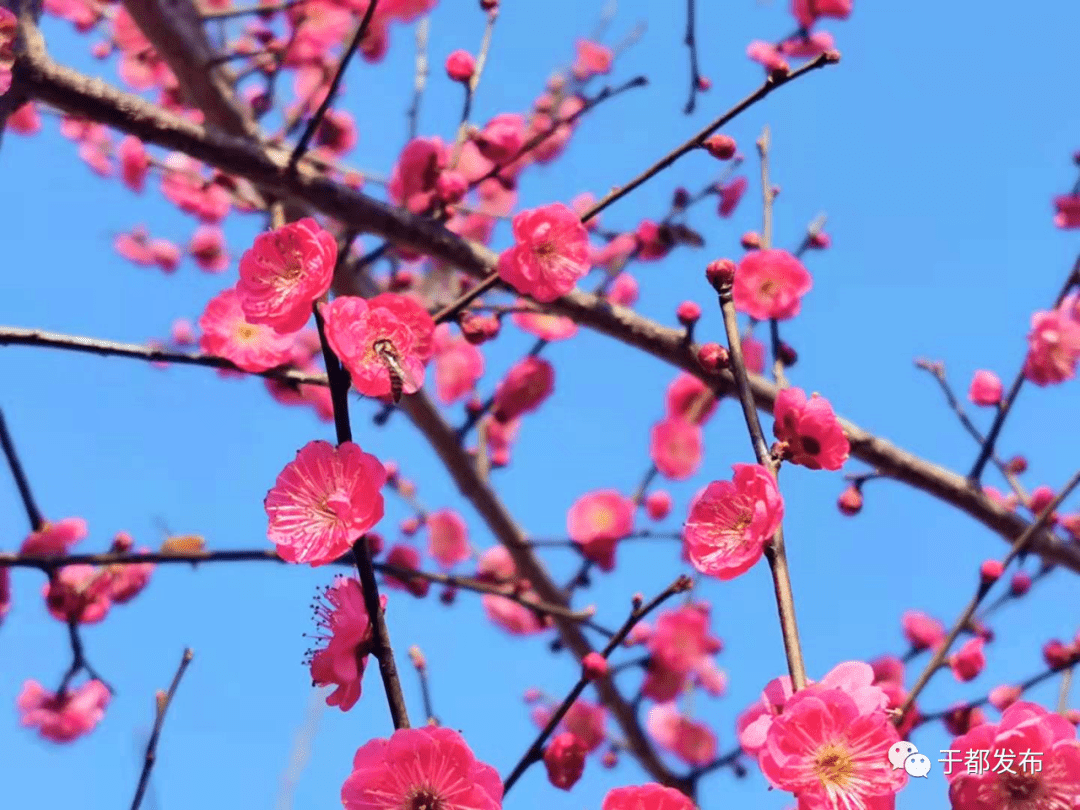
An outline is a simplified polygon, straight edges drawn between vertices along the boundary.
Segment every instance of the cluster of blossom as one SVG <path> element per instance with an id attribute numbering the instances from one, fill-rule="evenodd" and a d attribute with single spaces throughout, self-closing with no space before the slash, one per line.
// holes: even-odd
<path id="1" fill-rule="evenodd" d="M 774 44 L 763 40 L 753 40 L 747 48 L 747 56 L 764 67 L 769 73 L 786 74 L 791 70 L 787 59 L 803 60 L 811 59 L 834 49 L 835 41 L 831 34 L 822 30 L 814 30 L 818 22 L 824 18 L 843 20 L 850 16 L 854 0 L 791 0 L 791 12 L 800 27 L 794 34 Z"/>
<path id="2" fill-rule="evenodd" d="M 54 618 L 71 626 L 76 634 L 78 625 L 102 623 L 113 606 L 130 602 L 148 585 L 155 564 L 147 562 L 119 565 L 96 566 L 83 564 L 63 565 L 54 570 L 42 593 L 48 613 Z M 94 676 L 78 687 L 71 686 L 71 679 L 82 669 L 88 669 L 79 658 L 56 692 L 49 692 L 36 680 L 27 680 L 16 702 L 24 726 L 36 728 L 41 736 L 55 742 L 70 742 L 92 731 L 103 717 L 111 695 L 109 688 Z M 81 518 L 71 517 L 56 521 L 46 521 L 26 537 L 19 554 L 35 558 L 64 557 L 76 543 L 88 537 L 87 522 Z M 10 587 L 8 581 L 8 569 L 0 569 L 0 621 L 10 608 Z M 124 531 L 114 537 L 110 551 L 117 553 L 132 552 L 134 540 Z M 142 548 L 139 553 L 147 553 L 150 549 Z"/>

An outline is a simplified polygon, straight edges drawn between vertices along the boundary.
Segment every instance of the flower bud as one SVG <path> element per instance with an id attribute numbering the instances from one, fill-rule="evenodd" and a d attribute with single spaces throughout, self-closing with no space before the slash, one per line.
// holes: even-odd
<path id="1" fill-rule="evenodd" d="M 451 53 L 447 58 L 445 65 L 446 72 L 450 79 L 457 82 L 466 83 L 470 81 L 475 71 L 475 59 L 469 52 L 459 49 Z"/>
<path id="2" fill-rule="evenodd" d="M 714 134 L 706 139 L 703 143 L 704 148 L 709 152 L 711 156 L 719 160 L 729 160 L 735 156 L 737 150 L 737 146 L 735 140 L 729 136 L 720 134 Z"/>
<path id="3" fill-rule="evenodd" d="M 728 350 L 716 343 L 705 343 L 698 348 L 697 355 L 698 362 L 704 370 L 711 372 L 716 372 L 727 366 L 729 361 Z"/>
<path id="4" fill-rule="evenodd" d="M 991 559 L 983 562 L 980 567 L 980 579 L 984 585 L 988 585 L 998 580 L 1004 571 L 1004 567 L 1001 560 Z"/>
<path id="5" fill-rule="evenodd" d="M 740 240 L 740 243 L 745 250 L 755 250 L 761 247 L 760 235 L 752 230 L 743 234 Z"/>
<path id="6" fill-rule="evenodd" d="M 731 259 L 719 259 L 711 262 L 707 265 L 706 272 L 706 277 L 710 284 L 719 292 L 722 287 L 731 285 L 734 279 L 736 270 L 736 265 Z"/>
<path id="7" fill-rule="evenodd" d="M 701 309 L 699 305 L 692 301 L 685 301 L 680 303 L 677 309 L 677 318 L 682 325 L 689 327 L 695 324 L 701 318 Z"/>
<path id="8" fill-rule="evenodd" d="M 859 513 L 863 506 L 863 496 L 860 489 L 856 485 L 851 485 L 842 492 L 837 503 L 839 509 L 844 515 L 853 516 Z"/>

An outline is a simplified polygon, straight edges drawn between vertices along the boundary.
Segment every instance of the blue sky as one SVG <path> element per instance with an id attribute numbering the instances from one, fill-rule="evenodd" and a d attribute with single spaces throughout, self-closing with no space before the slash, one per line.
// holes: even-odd
<path id="1" fill-rule="evenodd" d="M 1064 1 L 965 13 L 958 5 L 858 3 L 850 21 L 830 25 L 844 61 L 783 89 L 726 129 L 749 155 L 764 123 L 772 127 L 776 244 L 794 247 L 810 219 L 824 210 L 835 247 L 806 259 L 816 283 L 784 337 L 800 351 L 792 382 L 827 396 L 843 416 L 935 462 L 966 471 L 975 451 L 914 357 L 942 359 L 960 391 L 979 367 L 1011 377 L 1021 360 L 1030 314 L 1051 301 L 1080 244 L 1051 225 L 1050 197 L 1072 186 L 1080 113 L 1057 86 L 1074 71 L 1072 34 L 1080 24 L 1080 8 Z M 15 605 L 0 633 L 1 752 L 8 804 L 111 809 L 130 803 L 157 689 L 166 687 L 185 645 L 197 654 L 167 721 L 154 778 L 155 807 L 272 807 L 312 690 L 302 660 L 311 597 L 331 576 L 329 571 L 252 564 L 159 569 L 145 594 L 84 633 L 89 656 L 118 692 L 95 734 L 68 747 L 53 746 L 18 727 L 13 700 L 27 677 L 54 688 L 70 659 L 64 627 L 45 614 L 37 571 L 15 572 Z M 137 362 L 24 348 L 0 350 L 1 402 L 43 512 L 52 517 L 83 515 L 92 530 L 80 551 L 104 550 L 118 529 L 154 547 L 161 519 L 177 532 L 203 533 L 213 549 L 265 546 L 264 494 L 299 446 L 333 432 L 308 412 L 276 406 L 256 380 L 225 380 L 200 367 L 158 370 Z M 135 342 L 165 335 L 174 317 L 192 317 L 236 275 L 207 276 L 186 261 L 172 278 L 132 266 L 112 252 L 112 236 L 142 222 L 156 235 L 186 243 L 196 223 L 161 200 L 154 183 L 141 197 L 92 175 L 50 117 L 39 137 L 6 136 L 0 156 L 7 193 L 0 198 L 7 267 L 0 323 Z M 840 661 L 903 651 L 899 616 L 916 607 L 950 621 L 966 603 L 979 561 L 1005 553 L 1003 541 L 951 509 L 896 484 L 870 484 L 863 515 L 845 520 L 835 510 L 841 475 L 795 469 L 784 475 L 789 556 L 809 673 L 818 678 Z M 622 184 L 758 84 L 761 70 L 744 57 L 746 43 L 789 33 L 791 20 L 781 2 L 698 3 L 702 70 L 714 83 L 693 117 L 683 116 L 688 70 L 681 3 L 664 13 L 647 0 L 622 0 L 609 43 L 647 18 L 648 32 L 618 63 L 613 82 L 646 73 L 651 83 L 596 110 L 558 163 L 528 173 L 520 203 L 533 206 Z M 527 417 L 512 465 L 495 479 L 521 525 L 534 536 L 564 535 L 566 509 L 584 492 L 605 487 L 631 492 L 648 465 L 648 429 L 662 414 L 664 389 L 675 371 L 604 337 L 587 332 L 546 352 L 557 368 L 556 393 L 538 414 Z M 392 593 L 388 620 L 398 653 L 417 643 L 428 657 L 436 709 L 444 722 L 463 731 L 479 757 L 507 773 L 534 735 L 521 695 L 530 686 L 561 696 L 572 686 L 578 668 L 539 639 L 512 639 L 484 621 L 477 598 L 463 593 L 453 608 Z M 591 32 L 603 3 L 554 0 L 505 4 L 474 110 L 476 120 L 527 108 L 552 70 L 572 60 L 574 39 Z M 763 563 L 732 583 L 705 583 L 731 684 L 727 697 L 694 702 L 727 751 L 734 743 L 734 719 L 785 666 L 767 570 Z M 935 709 L 1040 671 L 1040 644 L 1077 630 L 1071 574 L 1058 573 L 995 619 L 987 673 L 963 688 L 944 672 L 925 693 L 924 708 Z M 751 191 L 731 221 L 704 205 L 690 217 L 708 244 L 633 270 L 641 286 L 640 312 L 669 324 L 679 301 L 694 298 L 706 309 L 697 334 L 719 340 L 722 326 L 701 272 L 708 259 L 739 254 L 738 235 L 761 225 L 754 161 Z M 345 98 L 361 129 L 354 165 L 386 173 L 404 142 L 413 60 L 412 30 L 395 28 L 389 57 L 380 66 L 353 65 Z M 1003 453 L 1026 452 L 1029 485 L 1060 485 L 1077 455 L 1077 385 L 1024 392 L 1003 436 Z M 296 808 L 333 807 L 357 746 L 391 729 L 376 673 L 369 672 L 363 700 L 349 713 L 327 710 L 294 796 Z M 422 441 L 401 418 L 377 431 L 367 404 L 354 408 L 354 432 L 363 449 L 399 463 L 427 506 L 460 508 L 478 546 L 494 542 Z M 444 1 L 431 18 L 431 74 L 419 131 L 450 138 L 461 98 L 440 67 L 450 50 L 477 48 L 483 23 L 475 4 Z M 620 548 L 618 572 L 596 580 L 579 604 L 597 603 L 606 624 L 619 623 L 632 592 L 658 592 L 681 571 L 676 546 L 638 542 Z M 506 807 L 597 808 L 609 787 L 646 781 L 631 761 L 607 772 L 593 759 L 569 795 L 551 789 L 535 766 L 507 798 Z M 726 402 L 706 429 L 706 462 L 699 477 L 667 486 L 677 504 L 665 527 L 676 529 L 695 490 L 752 457 L 736 407 Z M 605 227 L 631 229 L 642 219 L 663 216 L 675 186 L 699 187 L 720 167 L 697 153 L 601 215 Z M 791 804 L 753 769 L 745 781 L 720 772 L 703 784 L 703 810 L 731 801 L 780 808 Z M 87 41 L 54 21 L 45 29 L 55 57 L 115 80 L 114 67 L 91 61 Z M 510 327 L 488 355 L 485 394 L 533 340 Z M 0 545 L 14 550 L 28 529 L 13 485 L 0 486 Z M 901 810 L 946 806 L 943 777 L 937 767 L 897 799 Z M 234 258 L 249 244 L 260 223 L 250 216 L 227 225 Z M 935 760 L 949 738 L 928 727 L 914 741 Z M 576 565 L 572 552 L 555 548 L 544 555 L 560 578 Z M 393 540 L 405 507 L 389 496 L 384 531 Z M 403 658 L 405 689 L 414 715 L 420 712 L 419 689 Z M 1032 697 L 1054 701 L 1056 680 Z"/>

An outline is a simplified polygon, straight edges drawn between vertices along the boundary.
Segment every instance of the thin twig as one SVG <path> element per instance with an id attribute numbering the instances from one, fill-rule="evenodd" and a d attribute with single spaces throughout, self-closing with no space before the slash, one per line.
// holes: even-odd
<path id="1" fill-rule="evenodd" d="M 731 282 L 719 286 L 718 294 L 727 337 L 731 369 L 756 458 L 761 465 L 775 475 L 777 468 L 764 437 L 747 374 L 732 292 Z M 785 653 L 794 691 L 798 691 L 806 686 L 806 676 L 798 630 L 782 526 L 766 546 L 765 551 L 771 570 Z"/>
<path id="2" fill-rule="evenodd" d="M 996 416 L 987 434 L 986 439 L 968 477 L 973 482 L 978 483 L 984 469 L 994 452 L 996 443 L 1005 421 L 1010 412 L 1025 381 L 1024 369 L 1021 368 L 1012 383 L 1005 399 L 999 406 Z M 1060 305 L 1074 285 L 1080 283 L 1080 255 L 1078 255 L 1054 303 L 1055 310 Z"/>
<path id="3" fill-rule="evenodd" d="M 701 89 L 700 84 L 701 75 L 699 71 L 697 46 L 695 32 L 696 0 L 687 0 L 687 23 L 684 44 L 688 47 L 690 64 L 690 88 L 689 97 L 683 113 L 689 115 L 694 112 L 696 105 L 696 98 Z"/>
<path id="4" fill-rule="evenodd" d="M 473 72 L 465 86 L 465 95 L 461 117 L 456 135 L 448 170 L 453 171 L 459 162 L 468 130 L 470 116 L 475 93 L 489 54 L 495 23 L 498 17 L 498 6 L 488 12 L 482 39 Z"/>
<path id="5" fill-rule="evenodd" d="M 1067 712 L 1069 706 L 1069 697 L 1075 664 L 1065 669 L 1062 673 L 1056 712 L 1063 715 Z"/>
<path id="6" fill-rule="evenodd" d="M 414 86 L 412 101 L 407 111 L 408 133 L 409 140 L 415 139 L 418 131 L 420 108 L 429 74 L 429 68 L 427 48 L 430 25 L 430 17 L 426 15 L 418 22 L 415 35 L 416 48 Z"/>
<path id="7" fill-rule="evenodd" d="M 130 810 L 138 810 L 148 785 L 151 773 L 155 763 L 158 743 L 166 714 L 172 702 L 181 680 L 193 657 L 193 651 L 189 648 L 184 651 L 181 660 L 168 691 L 164 693 L 158 692 L 156 699 L 156 712 L 154 726 L 147 745 L 143 767 L 136 789 L 135 795 Z"/>
<path id="8" fill-rule="evenodd" d="M 763 85 L 681 145 L 669 153 L 628 183 L 615 189 L 588 210 L 582 217 L 582 222 L 587 222 L 612 204 L 649 180 L 674 163 L 686 154 L 699 148 L 704 141 L 714 132 L 778 88 L 814 70 L 838 62 L 840 58 L 838 52 L 826 52 L 798 69 L 782 76 L 770 75 Z"/>
<path id="9" fill-rule="evenodd" d="M 426 659 L 418 646 L 414 645 L 409 650 L 409 656 L 417 673 L 420 685 L 424 710 L 428 725 L 435 726 L 440 725 L 439 719 L 434 712 L 430 691 Z"/>
<path id="10" fill-rule="evenodd" d="M 364 15 L 354 31 L 351 39 L 339 62 L 325 97 L 313 116 L 309 120 L 300 138 L 289 159 L 287 166 L 287 174 L 293 174 L 296 170 L 297 164 L 307 150 L 308 145 L 329 109 L 334 102 L 348 64 L 366 34 L 379 0 L 370 0 Z"/>
<path id="11" fill-rule="evenodd" d="M 544 744 L 590 682 L 589 678 L 583 675 L 574 686 L 504 781 L 504 797 L 529 767 L 541 758 Z M 682 575 L 646 605 L 642 605 L 639 597 L 627 620 L 609 641 L 600 654 L 606 659 L 613 653 L 638 623 L 670 597 L 689 589 L 691 582 L 689 577 Z"/>
<path id="12" fill-rule="evenodd" d="M 969 624 L 979 605 L 992 587 L 993 582 L 980 579 L 975 594 L 934 653 L 900 708 L 896 717 L 898 722 L 905 716 L 914 704 L 918 696 L 946 660 L 952 645 L 960 634 Z M 1079 470 L 1044 509 L 1034 521 L 1016 539 L 1005 558 L 1001 561 L 1004 568 L 1024 550 L 1030 538 L 1036 535 L 1050 520 L 1051 516 L 1060 504 L 1080 482 Z"/>
<path id="13" fill-rule="evenodd" d="M 44 520 L 41 512 L 37 505 L 12 439 L 2 410 L 0 410 L 0 443 L 19 492 L 32 531 L 39 531 L 44 525 Z"/>

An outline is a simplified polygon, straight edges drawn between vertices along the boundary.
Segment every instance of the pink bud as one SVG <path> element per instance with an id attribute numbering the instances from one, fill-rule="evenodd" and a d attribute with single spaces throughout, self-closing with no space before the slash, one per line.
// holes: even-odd
<path id="1" fill-rule="evenodd" d="M 447 58 L 445 65 L 446 72 L 450 79 L 457 82 L 465 83 L 470 81 L 475 71 L 475 59 L 469 52 L 459 49 L 451 53 Z"/>
<path id="2" fill-rule="evenodd" d="M 724 286 L 732 284 L 735 276 L 736 269 L 736 265 L 731 259 L 718 259 L 709 263 L 706 268 L 706 277 L 710 284 L 718 291 Z"/>
<path id="3" fill-rule="evenodd" d="M 1030 590 L 1033 581 L 1031 576 L 1025 572 L 1021 571 L 1014 574 L 1010 583 L 1010 591 L 1013 596 L 1022 596 Z"/>
<path id="4" fill-rule="evenodd" d="M 1054 639 L 1047 642 L 1043 647 L 1042 652 L 1044 660 L 1051 669 L 1061 669 L 1068 665 L 1074 657 L 1074 651 L 1068 646 L 1059 640 Z"/>
<path id="5" fill-rule="evenodd" d="M 539 702 L 542 698 L 542 694 L 540 690 L 534 687 L 526 689 L 523 698 L 526 704 L 533 704 Z"/>
<path id="6" fill-rule="evenodd" d="M 133 538 L 126 532 L 121 531 L 116 534 L 113 540 L 111 551 L 115 553 L 125 553 L 130 551 L 133 546 Z"/>
<path id="7" fill-rule="evenodd" d="M 737 151 L 737 146 L 735 140 L 729 136 L 720 134 L 714 134 L 706 139 L 703 143 L 704 148 L 715 158 L 719 160 L 729 160 L 734 157 Z"/>
<path id="8" fill-rule="evenodd" d="M 609 667 L 607 660 L 599 653 L 594 651 L 586 655 L 582 661 L 583 673 L 586 680 L 592 681 L 604 676 L 608 673 Z"/>
<path id="9" fill-rule="evenodd" d="M 961 704 L 949 710 L 943 718 L 944 725 L 951 735 L 957 736 L 965 734 L 973 728 L 986 722 L 985 713 L 980 709 L 965 704 Z"/>
<path id="10" fill-rule="evenodd" d="M 749 250 L 759 249 L 761 246 L 760 235 L 752 231 L 750 231 L 743 234 L 740 240 L 740 243 L 744 249 Z"/>
<path id="11" fill-rule="evenodd" d="M 653 520 L 658 521 L 663 519 L 670 513 L 672 506 L 672 499 L 669 493 L 662 490 L 658 490 L 648 494 L 645 499 L 644 503 L 647 514 Z"/>
<path id="12" fill-rule="evenodd" d="M 1015 455 L 1005 464 L 1009 472 L 1015 475 L 1020 475 L 1027 471 L 1028 467 L 1028 463 L 1025 456 L 1021 455 Z"/>
<path id="13" fill-rule="evenodd" d="M 709 90 L 712 85 L 711 80 L 707 77 L 703 76 L 699 76 L 697 82 L 697 86 L 700 91 L 705 92 Z"/>
<path id="14" fill-rule="evenodd" d="M 697 322 L 701 316 L 701 309 L 699 305 L 692 301 L 683 301 L 677 308 L 677 317 L 680 323 L 687 327 L 691 326 Z"/>
<path id="15" fill-rule="evenodd" d="M 377 557 L 383 550 L 385 544 L 382 536 L 375 532 L 368 532 L 366 536 L 368 547 L 372 557 Z"/>
<path id="16" fill-rule="evenodd" d="M 991 690 L 988 695 L 988 700 L 990 704 L 1000 711 L 1003 711 L 1022 697 L 1022 690 L 1019 686 L 1005 685 L 1001 685 Z"/>
<path id="17" fill-rule="evenodd" d="M 983 562 L 980 568 L 980 578 L 984 584 L 989 584 L 994 582 L 1003 575 L 1004 567 L 1001 560 L 991 559 Z"/>
<path id="18" fill-rule="evenodd" d="M 729 360 L 728 351 L 717 343 L 705 343 L 698 348 L 697 355 L 697 360 L 703 369 L 710 372 L 716 372 L 727 365 Z"/>
<path id="19" fill-rule="evenodd" d="M 863 496 L 860 489 L 854 485 L 851 485 L 842 492 L 837 503 L 839 509 L 844 515 L 853 516 L 859 513 L 863 506 Z"/>
<path id="20" fill-rule="evenodd" d="M 448 606 L 453 604 L 456 600 L 458 589 L 456 586 L 448 585 L 439 593 L 439 599 L 441 603 Z"/>
<path id="21" fill-rule="evenodd" d="M 418 518 L 414 516 L 401 520 L 400 529 L 405 536 L 412 536 L 417 532 L 420 526 L 420 522 Z"/>
<path id="22" fill-rule="evenodd" d="M 1003 393 L 1003 385 L 999 377 L 992 372 L 984 370 L 977 370 L 974 375 L 970 386 L 968 395 L 971 402 L 980 406 L 997 406 L 1001 401 Z"/>
<path id="23" fill-rule="evenodd" d="M 810 235 L 808 242 L 811 248 L 818 249 L 828 249 L 831 245 L 831 238 L 826 232 L 820 231 Z"/>
<path id="24" fill-rule="evenodd" d="M 984 651 L 985 641 L 981 638 L 973 638 L 966 642 L 957 652 L 950 656 L 949 663 L 957 680 L 961 682 L 968 682 L 977 677 L 985 667 L 986 661 Z"/>

